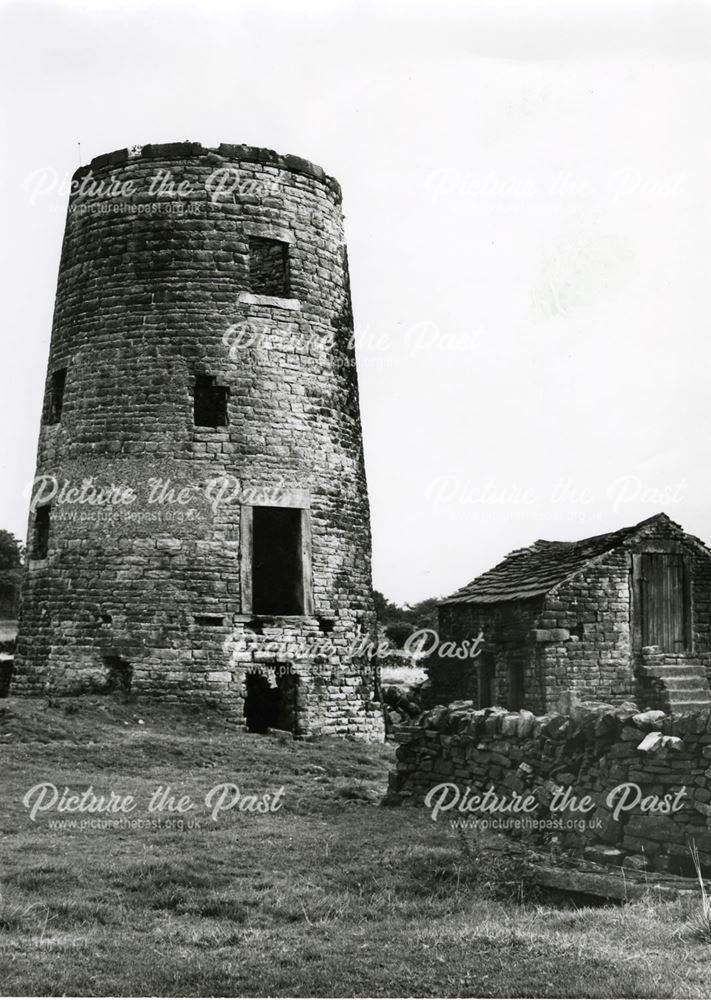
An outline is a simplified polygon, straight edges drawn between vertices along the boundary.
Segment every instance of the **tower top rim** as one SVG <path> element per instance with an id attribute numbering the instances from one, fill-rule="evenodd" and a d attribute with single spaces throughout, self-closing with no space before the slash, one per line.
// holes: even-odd
<path id="1" fill-rule="evenodd" d="M 151 144 L 121 149 L 94 157 L 89 163 L 81 166 L 74 172 L 73 181 L 79 182 L 88 173 L 111 169 L 140 160 L 180 160 L 206 157 L 217 169 L 221 162 L 228 163 L 235 160 L 259 163 L 311 177 L 325 184 L 335 195 L 340 203 L 342 192 L 339 182 L 324 171 L 322 167 L 306 159 L 290 154 L 280 154 L 271 149 L 243 144 L 220 143 L 217 147 L 207 147 L 197 142 Z"/>

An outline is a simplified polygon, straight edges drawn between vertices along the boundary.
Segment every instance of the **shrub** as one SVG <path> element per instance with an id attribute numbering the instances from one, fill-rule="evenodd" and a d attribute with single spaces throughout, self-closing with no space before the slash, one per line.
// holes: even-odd
<path id="1" fill-rule="evenodd" d="M 413 633 L 414 629 L 412 625 L 406 621 L 390 623 L 386 628 L 385 633 L 388 639 L 398 648 L 402 648 L 408 637 Z"/>

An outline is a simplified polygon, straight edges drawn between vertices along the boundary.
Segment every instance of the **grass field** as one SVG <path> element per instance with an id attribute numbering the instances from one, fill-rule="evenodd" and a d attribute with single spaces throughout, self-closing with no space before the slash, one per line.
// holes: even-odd
<path id="1" fill-rule="evenodd" d="M 3 803 L 1 824 L 0 987 L 3 994 L 393 996 L 708 997 L 711 947 L 692 939 L 685 904 L 647 901 L 621 907 L 577 908 L 493 899 L 486 886 L 490 873 L 468 866 L 450 829 L 421 810 L 379 807 L 393 750 L 342 741 L 294 742 L 244 735 L 208 715 L 89 699 L 46 708 L 41 702 L 7 702 L 0 715 Z M 133 794 L 138 805 L 129 818 L 151 820 L 146 804 L 159 785 L 191 798 L 197 807 L 185 816 L 154 814 L 166 826 L 146 829 L 51 829 L 51 822 L 89 817 L 45 811 L 32 822 L 22 797 L 40 781 L 82 792 Z M 273 813 L 225 812 L 213 822 L 203 800 L 212 786 L 235 782 L 244 796 L 284 787 L 282 807 Z"/>

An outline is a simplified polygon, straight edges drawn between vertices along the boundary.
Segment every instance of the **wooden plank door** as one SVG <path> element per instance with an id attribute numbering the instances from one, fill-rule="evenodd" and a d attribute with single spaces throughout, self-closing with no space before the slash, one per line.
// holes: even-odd
<path id="1" fill-rule="evenodd" d="M 687 589 L 683 555 L 675 553 L 643 553 L 641 557 L 641 622 L 642 646 L 657 645 L 662 651 L 673 652 L 685 651 L 688 647 L 689 630 Z"/>

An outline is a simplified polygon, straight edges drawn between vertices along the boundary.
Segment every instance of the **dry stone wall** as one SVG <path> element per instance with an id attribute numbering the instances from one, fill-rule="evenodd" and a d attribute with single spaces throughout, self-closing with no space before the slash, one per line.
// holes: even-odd
<path id="1" fill-rule="evenodd" d="M 529 712 L 509 713 L 503 710 L 475 710 L 468 702 L 459 702 L 424 713 L 417 723 L 398 728 L 397 769 L 391 775 L 388 802 L 423 806 L 430 792 L 430 807 L 445 792 L 431 790 L 449 786 L 447 802 L 457 803 L 439 814 L 438 822 L 491 819 L 534 818 L 543 822 L 536 827 L 504 827 L 545 843 L 555 836 L 562 846 L 583 852 L 599 861 L 691 875 L 689 843 L 696 843 L 704 869 L 711 874 L 711 711 L 671 718 L 660 711 L 639 712 L 634 705 L 580 705 L 568 716 L 555 714 L 538 717 Z M 460 808 L 491 788 L 501 796 L 532 796 L 531 814 Z M 565 808 L 566 796 L 580 804 L 587 795 L 589 808 L 583 811 Z M 553 821 L 577 820 L 577 826 L 550 826 Z"/>

